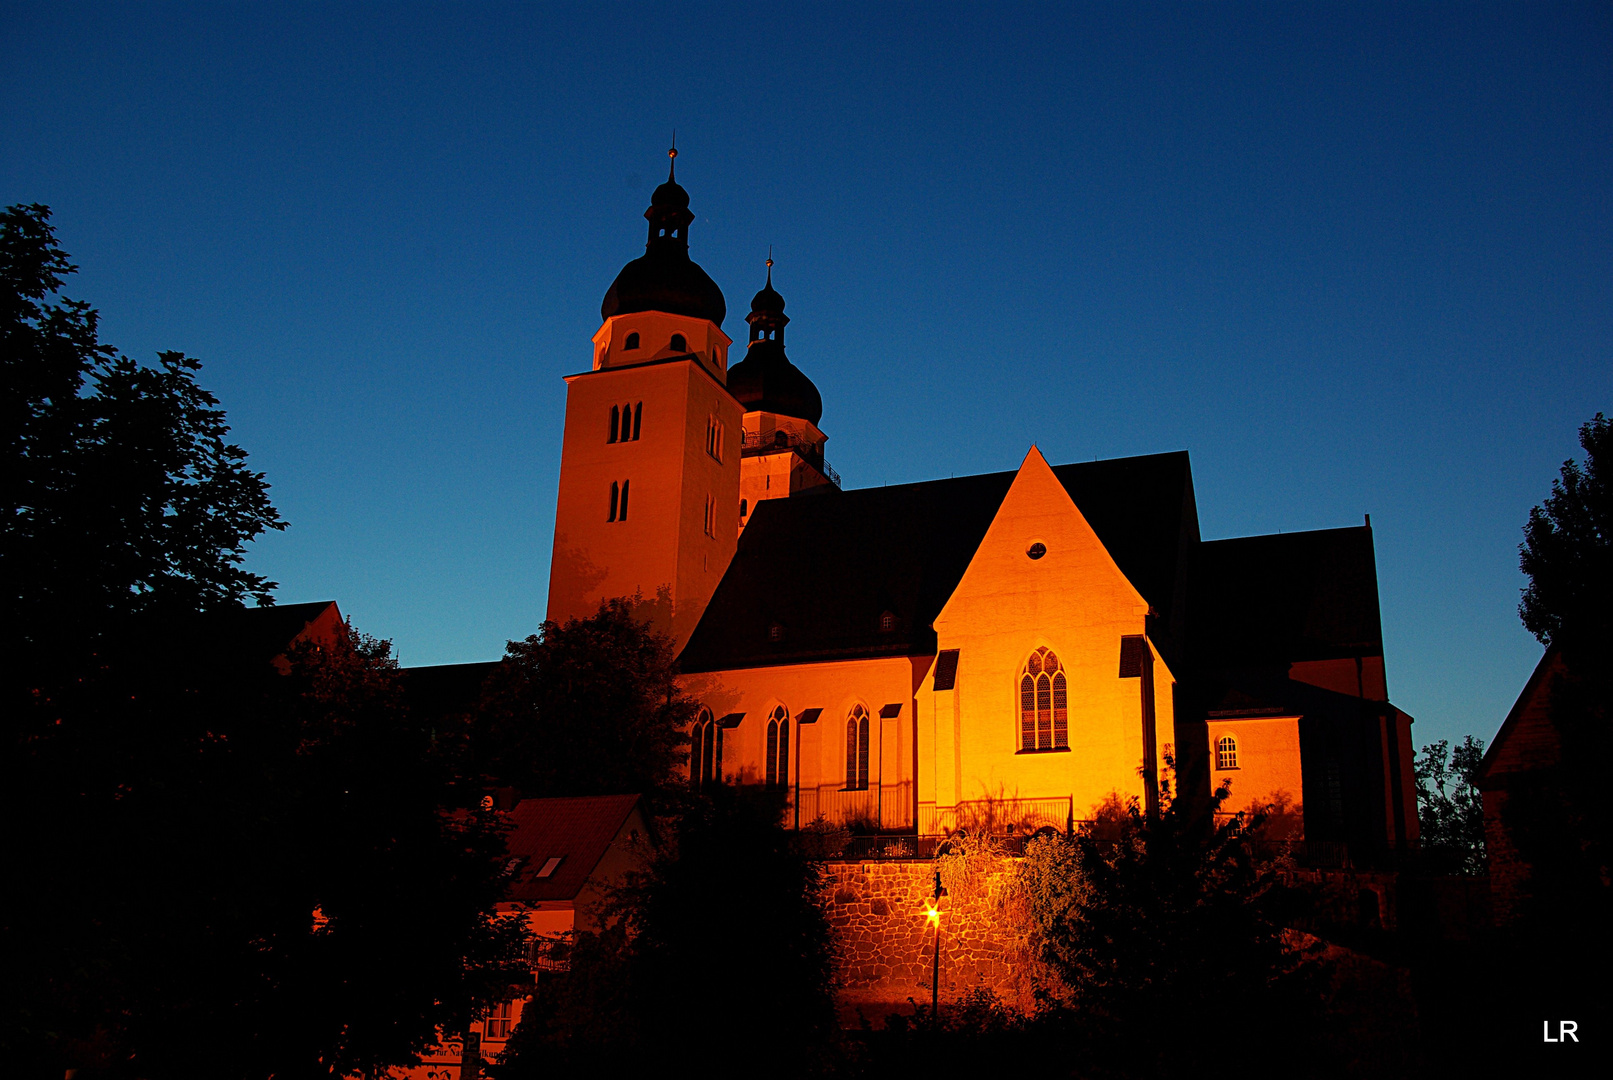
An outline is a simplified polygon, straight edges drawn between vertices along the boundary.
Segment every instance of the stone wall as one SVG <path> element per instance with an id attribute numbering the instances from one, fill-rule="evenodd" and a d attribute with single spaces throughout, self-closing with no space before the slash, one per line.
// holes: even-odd
<path id="1" fill-rule="evenodd" d="M 984 988 L 993 992 L 1006 1004 L 1028 1009 L 1041 968 L 1030 959 L 1007 892 L 1017 860 L 999 856 L 955 856 L 929 860 L 838 862 L 826 865 L 825 900 L 841 956 L 841 1021 L 856 1027 L 859 1014 L 872 1022 L 894 1011 L 911 1010 L 910 1001 L 929 1004 L 936 934 L 926 919 L 938 871 L 948 894 L 939 903 L 941 929 L 940 997 L 943 1004 Z"/>

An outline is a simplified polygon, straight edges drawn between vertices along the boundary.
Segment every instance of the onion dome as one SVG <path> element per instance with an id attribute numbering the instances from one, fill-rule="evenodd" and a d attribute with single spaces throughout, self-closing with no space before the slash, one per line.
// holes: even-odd
<path id="1" fill-rule="evenodd" d="M 629 313 L 654 310 L 710 320 L 720 326 L 726 315 L 726 303 L 720 288 L 688 254 L 687 228 L 695 216 L 688 210 L 689 194 L 675 181 L 675 160 L 677 153 L 675 147 L 668 153 L 672 161 L 668 181 L 656 188 L 644 216 L 650 223 L 645 255 L 625 265 L 603 298 L 601 309 L 602 319 Z"/>
<path id="2" fill-rule="evenodd" d="M 751 328 L 746 357 L 728 370 L 726 386 L 747 411 L 763 411 L 806 420 L 817 426 L 822 414 L 822 398 L 814 383 L 787 359 L 784 349 L 784 327 L 790 320 L 784 313 L 785 300 L 771 285 L 772 258 L 768 258 L 767 284 L 753 297 L 751 313 L 746 317 Z"/>

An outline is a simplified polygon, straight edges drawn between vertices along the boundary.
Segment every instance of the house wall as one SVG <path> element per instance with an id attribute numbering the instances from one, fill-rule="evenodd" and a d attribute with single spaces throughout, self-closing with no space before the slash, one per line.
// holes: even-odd
<path id="1" fill-rule="evenodd" d="M 792 719 L 789 767 L 791 824 L 807 824 L 820 814 L 835 823 L 865 820 L 872 811 L 885 829 L 911 828 L 914 799 L 914 689 L 916 664 L 925 666 L 929 659 L 893 658 L 741 669 L 682 677 L 682 688 L 719 718 L 738 711 L 745 714 L 738 726 L 723 732 L 723 772 L 726 780 L 737 783 L 762 783 L 766 777 L 766 730 L 773 708 L 783 704 Z M 846 723 L 858 703 L 870 713 L 869 791 L 846 792 Z M 814 724 L 799 724 L 801 714 L 812 707 L 823 710 Z M 886 705 L 900 706 L 895 717 L 880 718 Z"/>
<path id="2" fill-rule="evenodd" d="M 1230 783 L 1230 797 L 1222 809 L 1228 813 L 1275 804 L 1283 813 L 1302 814 L 1304 794 L 1300 752 L 1299 717 L 1291 716 L 1208 720 L 1208 749 L 1212 791 L 1224 782 Z M 1233 769 L 1218 768 L 1217 743 L 1224 736 L 1232 736 L 1237 742 L 1237 767 Z M 1289 835 L 1303 836 L 1303 826 L 1297 820 Z"/>
<path id="3" fill-rule="evenodd" d="M 954 690 L 935 690 L 932 671 L 919 690 L 920 818 L 931 812 L 944 821 L 946 808 L 970 800 L 1072 798 L 1074 817 L 1081 818 L 1112 794 L 1143 797 L 1144 730 L 1143 679 L 1120 677 L 1121 637 L 1144 634 L 1149 605 L 1123 574 L 1038 452 L 1033 451 L 1022 467 L 973 560 L 935 622 L 940 648 L 960 650 Z M 1068 678 L 1069 723 L 1067 752 L 1022 751 L 1018 683 L 1031 652 L 1046 646 L 1057 654 Z M 1174 674 L 1153 650 L 1155 757 L 1161 764 L 1173 738 Z M 1039 542 L 1047 551 L 1032 560 L 1027 551 Z"/>

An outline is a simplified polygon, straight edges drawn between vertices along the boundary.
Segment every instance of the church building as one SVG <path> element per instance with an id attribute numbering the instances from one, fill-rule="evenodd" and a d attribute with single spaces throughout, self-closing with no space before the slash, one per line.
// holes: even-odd
<path id="1" fill-rule="evenodd" d="M 689 764 L 692 783 L 760 783 L 786 789 L 793 826 L 822 821 L 881 836 L 937 837 L 963 827 L 1018 833 L 1071 826 L 1114 797 L 1156 807 L 1162 788 L 1197 799 L 1229 780 L 1232 809 L 1274 802 L 1293 834 L 1367 864 L 1417 838 L 1410 718 L 1388 701 L 1371 526 L 1205 541 L 1201 536 L 1186 452 L 1054 465 L 1032 446 L 1016 471 L 847 491 L 825 457 L 824 403 L 811 379 L 786 356 L 786 304 L 770 277 L 751 301 L 743 350 L 734 356 L 723 291 L 689 256 L 690 197 L 673 175 L 652 194 L 646 253 L 625 265 L 605 295 L 588 369 L 566 377 L 567 399 L 547 617 L 558 622 L 593 614 L 605 598 L 637 595 L 644 615 L 675 641 L 687 690 L 703 704 Z"/>

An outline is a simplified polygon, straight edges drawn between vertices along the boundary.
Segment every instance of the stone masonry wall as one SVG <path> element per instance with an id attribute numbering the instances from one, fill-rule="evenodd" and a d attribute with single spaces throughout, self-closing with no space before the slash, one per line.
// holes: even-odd
<path id="1" fill-rule="evenodd" d="M 1041 968 L 1029 956 L 1006 894 L 1017 860 L 990 856 L 952 857 L 930 860 L 845 862 L 826 864 L 825 899 L 841 957 L 841 1022 L 856 1026 L 859 1015 L 870 1020 L 910 1008 L 909 999 L 926 1006 L 930 999 L 935 932 L 925 919 L 939 871 L 948 894 L 938 904 L 941 923 L 940 997 L 943 1005 L 976 990 L 989 989 L 1006 1004 L 1028 1009 Z"/>

